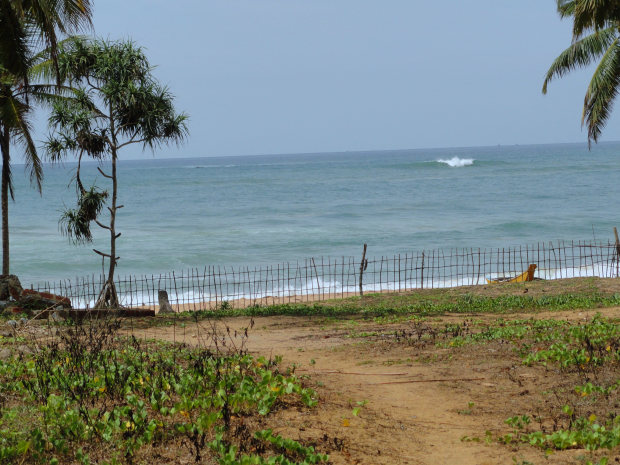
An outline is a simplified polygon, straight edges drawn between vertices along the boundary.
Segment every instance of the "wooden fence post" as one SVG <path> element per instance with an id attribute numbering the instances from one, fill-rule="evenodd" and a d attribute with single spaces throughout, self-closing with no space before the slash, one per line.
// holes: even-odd
<path id="1" fill-rule="evenodd" d="M 424 262 L 425 256 L 424 251 L 422 251 L 422 255 L 421 272 L 421 289 L 424 289 Z"/>
<path id="2" fill-rule="evenodd" d="M 359 288 L 360 297 L 363 296 L 363 274 L 364 270 L 366 270 L 368 263 L 367 259 L 366 258 L 367 244 L 365 243 L 363 247 L 363 253 L 362 258 L 360 264 Z"/>
<path id="3" fill-rule="evenodd" d="M 615 239 L 616 253 L 616 274 L 618 277 L 618 268 L 620 264 L 620 240 L 618 234 L 617 228 L 615 227 L 613 228 L 614 232 Z"/>

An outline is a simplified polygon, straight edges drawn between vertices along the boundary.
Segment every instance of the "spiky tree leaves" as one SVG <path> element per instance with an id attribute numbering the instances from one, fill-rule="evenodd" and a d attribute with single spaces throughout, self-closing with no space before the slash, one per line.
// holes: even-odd
<path id="1" fill-rule="evenodd" d="M 616 0 L 557 0 L 558 12 L 562 18 L 573 17 L 573 43 L 557 57 L 548 70 L 542 88 L 543 93 L 547 92 L 549 82 L 557 77 L 561 77 L 574 69 L 588 66 L 598 60 L 599 63 L 591 79 L 585 96 L 581 123 L 587 127 L 589 145 L 592 141 L 597 142 L 607 122 L 620 86 L 620 3 Z"/>
<path id="2" fill-rule="evenodd" d="M 172 94 L 153 78 L 149 64 L 142 50 L 130 42 L 115 42 L 79 39 L 61 48 L 58 58 L 58 69 L 62 80 L 77 88 L 74 99 L 54 103 L 49 121 L 53 131 L 46 144 L 46 150 L 50 160 L 57 161 L 72 153 L 78 157 L 76 180 L 78 196 L 77 208 L 66 211 L 60 221 L 62 231 L 76 243 L 92 242 L 91 224 L 95 224 L 110 233 L 110 252 L 93 250 L 109 262 L 107 279 L 96 303 L 97 307 L 118 307 L 119 303 L 114 281 L 114 274 L 118 259 L 115 242 L 120 235 L 116 227 L 116 214 L 123 205 L 118 205 L 118 186 L 117 167 L 119 151 L 130 144 L 140 144 L 145 148 L 155 148 L 163 144 L 182 141 L 187 134 L 186 115 L 175 112 Z M 99 172 L 111 185 L 110 194 L 93 186 L 89 189 L 84 188 L 80 175 L 80 168 L 83 155 L 100 161 Z M 100 215 L 107 210 L 107 223 Z M 102 206 L 109 201 L 106 210 Z M 109 163 L 107 172 L 103 168 Z"/>
<path id="3" fill-rule="evenodd" d="M 63 212 L 59 221 L 60 230 L 62 234 L 67 236 L 70 240 L 76 244 L 83 244 L 92 242 L 93 239 L 91 229 L 92 222 L 96 221 L 104 206 L 108 195 L 107 191 L 100 191 L 94 186 L 87 190 L 81 187 L 78 196 L 78 205 L 76 209 L 70 209 Z"/>

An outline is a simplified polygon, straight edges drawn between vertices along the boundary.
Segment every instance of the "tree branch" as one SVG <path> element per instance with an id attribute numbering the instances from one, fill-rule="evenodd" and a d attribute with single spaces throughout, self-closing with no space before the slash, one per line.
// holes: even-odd
<path id="1" fill-rule="evenodd" d="M 103 224 L 97 220 L 96 219 L 94 220 L 96 224 L 100 227 L 104 229 L 108 230 L 112 229 L 110 227 Z"/>
<path id="2" fill-rule="evenodd" d="M 98 171 L 105 177 L 111 179 L 112 179 L 112 176 L 108 175 L 105 173 L 103 171 L 100 167 L 97 167 Z"/>
<path id="3" fill-rule="evenodd" d="M 138 143 L 146 141 L 146 138 L 144 138 L 136 140 L 135 138 L 137 135 L 137 133 L 135 133 L 130 139 L 129 141 L 123 143 L 116 148 L 119 149 L 120 149 L 125 146 L 134 143 Z"/>
<path id="4" fill-rule="evenodd" d="M 86 75 L 86 79 L 89 86 L 93 89 L 99 91 L 97 92 L 101 92 L 101 88 L 92 84 L 90 80 L 90 76 L 88 75 Z"/>
<path id="5" fill-rule="evenodd" d="M 94 252 L 102 256 L 102 257 L 111 258 L 112 258 L 110 254 L 104 253 L 95 249 L 93 249 Z"/>

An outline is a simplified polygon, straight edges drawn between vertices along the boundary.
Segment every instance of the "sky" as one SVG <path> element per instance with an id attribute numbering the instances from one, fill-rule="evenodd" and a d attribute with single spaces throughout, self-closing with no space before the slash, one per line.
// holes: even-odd
<path id="1" fill-rule="evenodd" d="M 186 157 L 321 152 L 569 142 L 585 142 L 587 136 L 580 123 L 583 98 L 592 69 L 578 71 L 551 83 L 548 95 L 540 93 L 544 75 L 554 58 L 571 43 L 571 23 L 558 17 L 554 0 L 477 1 L 361 0 L 94 0 L 94 34 L 107 39 L 131 39 L 144 47 L 158 79 L 176 95 L 176 107 L 190 115 L 190 137 L 183 146 L 158 150 L 156 157 Z M 620 140 L 620 127 L 617 114 L 610 119 L 602 140 Z M 126 158 L 152 157 L 134 146 L 126 151 Z"/>

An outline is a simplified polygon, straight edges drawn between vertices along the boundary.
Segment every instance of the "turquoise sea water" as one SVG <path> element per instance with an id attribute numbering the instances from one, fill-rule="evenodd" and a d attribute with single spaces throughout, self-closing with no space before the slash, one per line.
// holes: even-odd
<path id="1" fill-rule="evenodd" d="M 208 158 L 166 159 L 164 150 L 151 160 L 120 160 L 120 202 L 126 206 L 118 214 L 117 227 L 122 234 L 118 241 L 119 274 L 149 274 L 209 265 L 249 265 L 272 264 L 315 256 L 360 256 L 363 242 L 368 244 L 370 257 L 437 248 L 480 247 L 501 247 L 562 239 L 611 239 L 613 226 L 620 226 L 620 143 L 603 143 L 588 150 L 585 144 L 493 147 Z M 30 187 L 21 167 L 15 166 L 16 202 L 10 205 L 12 273 L 18 274 L 24 284 L 100 273 L 102 260 L 91 249 L 106 250 L 108 237 L 98 230 L 93 245 L 75 247 L 59 234 L 58 220 L 62 207 L 75 205 L 75 189 L 68 186 L 75 171 L 73 162 L 60 166 L 46 166 L 42 198 Z M 85 178 L 104 187 L 106 180 L 97 174 L 97 165 L 91 162 L 84 167 Z"/>

